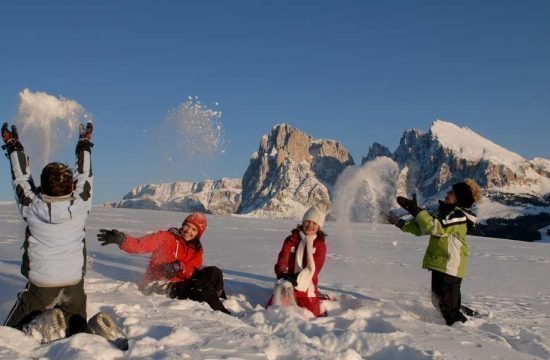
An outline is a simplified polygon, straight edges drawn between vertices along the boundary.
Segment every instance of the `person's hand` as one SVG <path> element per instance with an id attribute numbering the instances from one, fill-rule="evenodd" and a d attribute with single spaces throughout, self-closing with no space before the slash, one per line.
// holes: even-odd
<path id="1" fill-rule="evenodd" d="M 295 288 L 297 285 L 297 278 L 299 273 L 293 274 L 284 273 L 279 275 L 279 279 L 281 279 L 289 281 Z"/>
<path id="2" fill-rule="evenodd" d="M 23 147 L 19 141 L 19 137 L 17 129 L 15 125 L 11 125 L 11 132 L 8 127 L 8 123 L 7 122 L 2 125 L 1 131 L 1 135 L 4 145 L 2 145 L 2 149 L 7 151 L 9 156 L 12 152 L 16 150 L 23 150 Z"/>
<path id="3" fill-rule="evenodd" d="M 91 141 L 93 130 L 93 126 L 92 122 L 88 122 L 85 127 L 83 124 L 80 124 L 79 129 L 79 140 L 86 140 Z"/>
<path id="4" fill-rule="evenodd" d="M 404 228 L 402 227 L 408 222 L 406 221 L 405 220 L 400 218 L 400 219 L 397 220 L 397 221 L 393 224 L 400 229 Z"/>
<path id="5" fill-rule="evenodd" d="M 80 124 L 79 129 L 79 140 L 76 147 L 76 152 L 77 154 L 81 151 L 83 150 L 91 152 L 91 149 L 94 145 L 91 141 L 93 130 L 93 126 L 92 122 L 88 122 L 86 126 L 82 124 Z"/>
<path id="6" fill-rule="evenodd" d="M 416 194 L 414 194 L 412 198 L 413 199 L 409 199 L 401 196 L 397 197 L 397 203 L 403 208 L 409 212 L 414 218 L 422 209 L 418 207 L 417 201 L 416 198 Z"/>
<path id="7" fill-rule="evenodd" d="M 102 247 L 103 246 L 111 244 L 116 244 L 120 246 L 125 240 L 126 238 L 125 234 L 115 229 L 110 230 L 104 229 L 100 229 L 96 239 L 101 242 Z"/>
<path id="8" fill-rule="evenodd" d="M 179 261 L 177 260 L 170 263 L 166 263 L 162 265 L 162 269 L 165 277 L 168 279 L 170 279 L 176 276 L 179 272 L 185 270 L 185 266 Z"/>

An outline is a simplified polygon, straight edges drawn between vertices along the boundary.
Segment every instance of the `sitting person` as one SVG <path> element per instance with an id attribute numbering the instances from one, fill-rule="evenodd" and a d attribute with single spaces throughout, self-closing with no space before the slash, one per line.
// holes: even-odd
<path id="1" fill-rule="evenodd" d="M 134 254 L 152 253 L 150 262 L 140 285 L 141 291 L 146 294 L 154 293 L 165 294 L 170 298 L 185 299 L 208 303 L 212 309 L 229 314 L 229 312 L 220 301 L 220 297 L 225 298 L 225 293 L 223 289 L 223 276 L 221 270 L 216 267 L 206 267 L 200 270 L 203 260 L 203 248 L 200 240 L 207 227 L 207 221 L 205 215 L 198 213 L 193 213 L 185 218 L 181 228 L 171 228 L 166 231 L 159 231 L 139 238 L 135 238 L 114 229 L 110 230 L 101 229 L 97 239 L 104 245 L 117 244 L 123 251 Z"/>
<path id="2" fill-rule="evenodd" d="M 294 287 L 294 294 L 296 305 L 303 308 L 307 309 L 317 317 L 322 316 L 326 316 L 326 312 L 322 307 L 319 295 L 318 286 L 318 277 L 326 258 L 326 246 L 325 242 L 326 234 L 321 230 L 325 220 L 325 212 L 314 206 L 307 211 L 303 218 L 302 224 L 297 226 L 285 240 L 275 265 L 275 273 L 278 279 L 288 280 Z M 268 303 L 268 307 L 273 304 L 273 296 Z"/>

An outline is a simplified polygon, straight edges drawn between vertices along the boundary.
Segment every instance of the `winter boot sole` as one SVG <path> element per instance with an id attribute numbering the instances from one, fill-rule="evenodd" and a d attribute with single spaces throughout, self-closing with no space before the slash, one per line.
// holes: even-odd
<path id="1" fill-rule="evenodd" d="M 88 331 L 89 333 L 103 337 L 115 346 L 121 350 L 126 351 L 128 348 L 128 341 L 124 332 L 120 329 L 109 315 L 103 312 L 99 312 L 91 318 L 88 322 Z"/>
<path id="2" fill-rule="evenodd" d="M 28 324 L 23 326 L 22 330 L 26 335 L 34 338 L 42 344 L 45 344 L 57 340 L 65 338 L 67 326 L 63 312 L 57 308 L 53 308 L 45 311 L 39 315 Z"/>

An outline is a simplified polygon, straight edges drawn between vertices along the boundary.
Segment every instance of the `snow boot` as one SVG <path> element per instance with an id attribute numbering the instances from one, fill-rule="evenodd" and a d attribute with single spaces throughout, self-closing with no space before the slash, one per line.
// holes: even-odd
<path id="1" fill-rule="evenodd" d="M 122 329 L 118 327 L 111 317 L 107 314 L 103 312 L 99 312 L 91 318 L 88 322 L 88 331 L 89 333 L 103 337 L 119 349 L 124 351 L 128 350 L 128 341 Z"/>
<path id="2" fill-rule="evenodd" d="M 42 344 L 45 344 L 60 339 L 65 338 L 67 326 L 63 312 L 57 308 L 53 308 L 43 312 L 36 317 L 29 323 L 23 326 L 22 330 L 26 335 L 34 338 Z"/>

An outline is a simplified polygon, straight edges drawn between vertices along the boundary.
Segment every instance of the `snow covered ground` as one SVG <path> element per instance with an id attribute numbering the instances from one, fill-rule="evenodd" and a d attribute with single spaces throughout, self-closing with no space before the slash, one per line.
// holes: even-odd
<path id="1" fill-rule="evenodd" d="M 550 267 L 550 242 L 529 243 L 498 239 L 470 237 L 471 255 L 468 275 L 463 284 L 463 299 L 485 316 L 451 327 L 446 327 L 433 308 L 429 298 L 430 275 L 420 265 L 428 239 L 410 236 L 389 225 L 351 224 L 338 230 L 335 223 L 327 223 L 328 241 L 328 259 L 320 277 L 323 290 L 335 299 L 327 304 L 330 316 L 313 320 L 305 314 L 284 308 L 263 309 L 274 283 L 273 265 L 283 240 L 296 223 L 292 221 L 209 216 L 209 227 L 204 238 L 207 265 L 216 265 L 223 269 L 229 298 L 225 304 L 236 316 L 211 311 L 207 305 L 140 294 L 136 285 L 148 261 L 148 257 L 123 254 L 116 246 L 100 247 L 95 238 L 99 227 L 115 228 L 138 235 L 161 228 L 179 225 L 185 214 L 158 211 L 94 208 L 87 228 L 89 263 L 86 285 L 89 317 L 100 310 L 112 312 L 130 338 L 130 349 L 125 353 L 116 349 L 101 337 L 83 334 L 42 346 L 14 329 L 0 326 L 0 359 L 50 358 L 55 359 L 98 359 L 129 358 L 136 359 L 416 359 L 550 359 L 550 289 L 548 278 Z M 24 227 L 13 204 L 2 203 L 0 207 L 0 318 L 5 318 L 25 280 L 19 272 Z"/>

